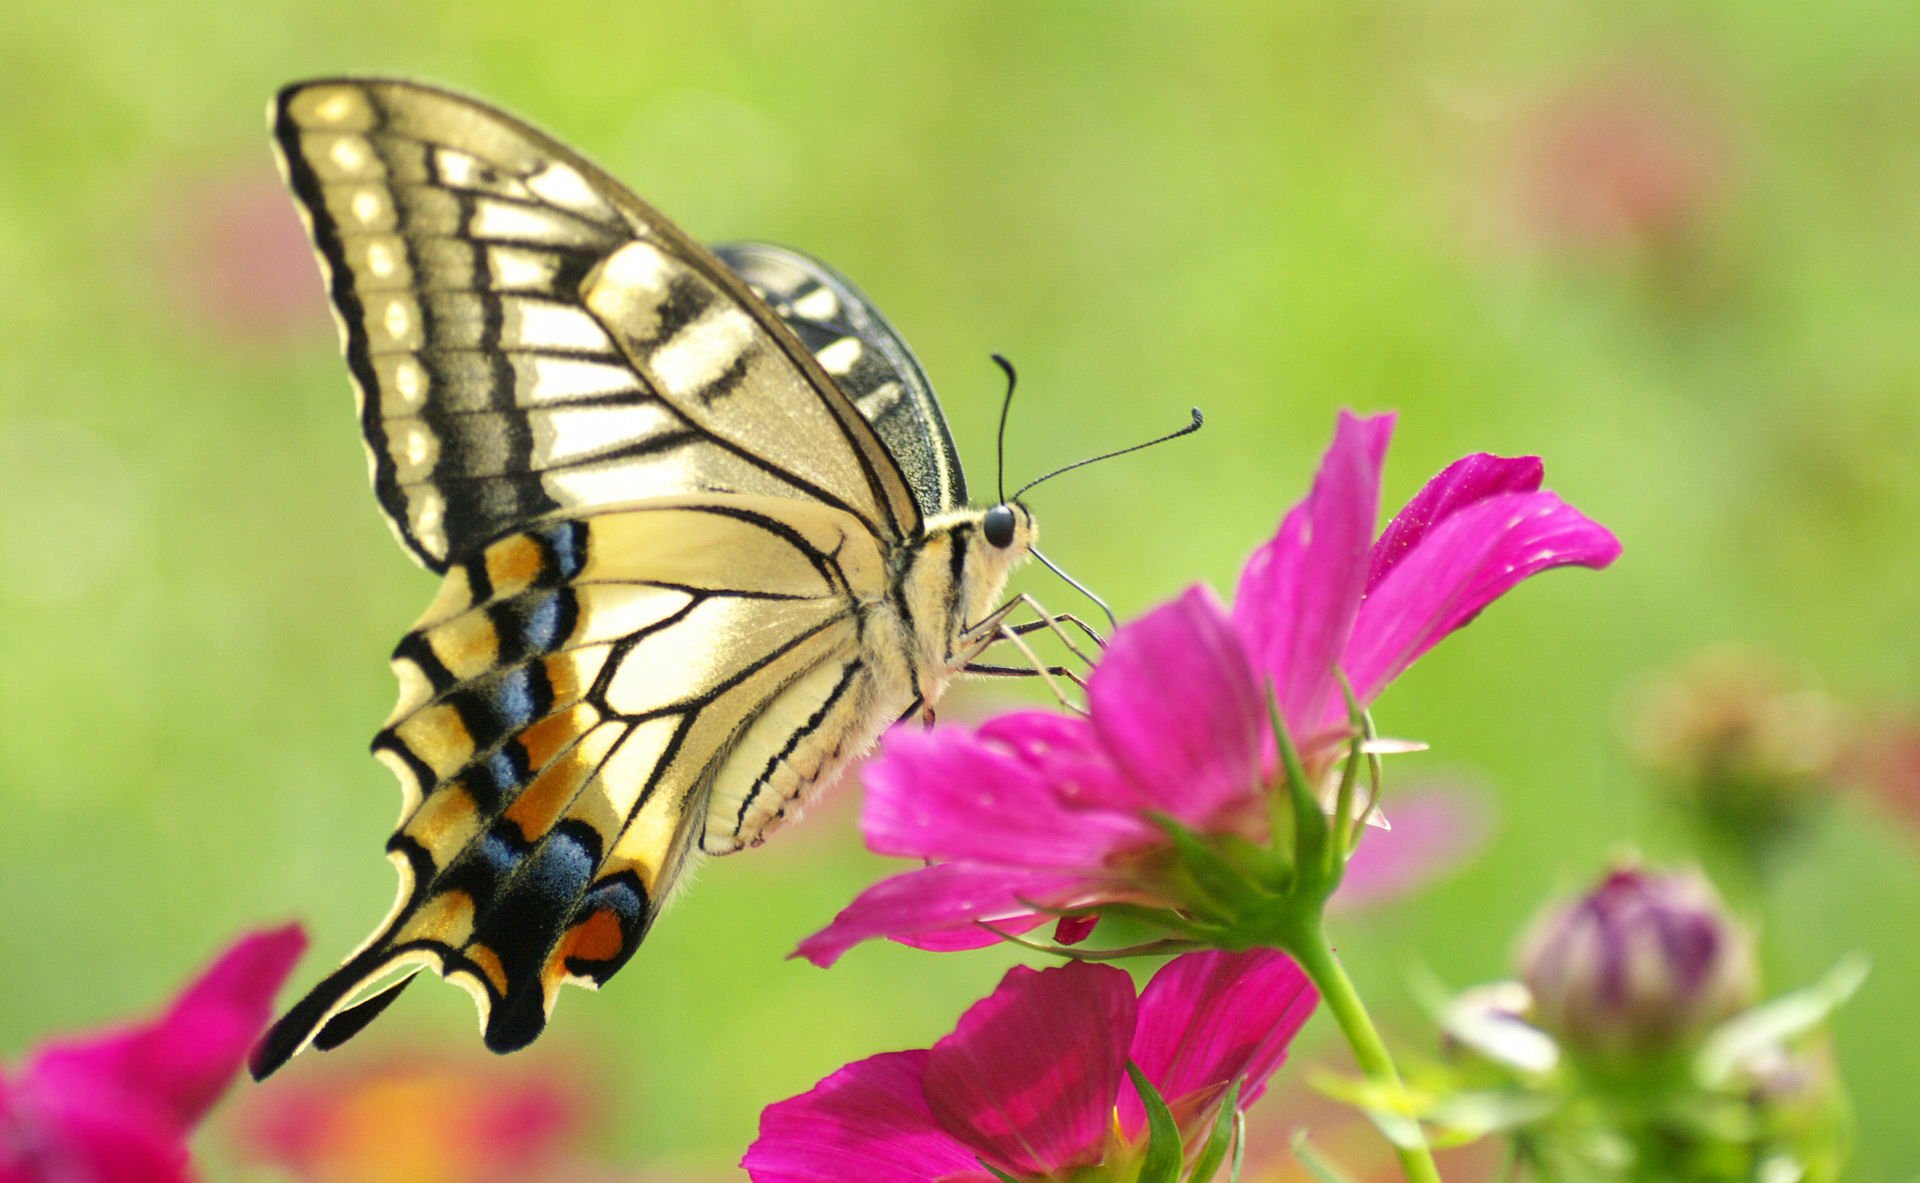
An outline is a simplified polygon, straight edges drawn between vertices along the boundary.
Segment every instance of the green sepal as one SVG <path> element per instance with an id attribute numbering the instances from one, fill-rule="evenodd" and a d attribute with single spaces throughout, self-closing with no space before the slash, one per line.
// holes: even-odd
<path id="1" fill-rule="evenodd" d="M 1000 1183 L 1022 1183 L 1018 1179 L 990 1165 L 983 1159 L 976 1156 L 976 1160 L 984 1170 L 991 1174 Z"/>
<path id="2" fill-rule="evenodd" d="M 1264 894 L 1242 869 L 1236 866 L 1193 831 L 1169 815 L 1153 813 L 1148 818 L 1169 838 L 1181 867 L 1201 899 L 1183 902 L 1206 918 L 1228 925 L 1258 908 Z"/>
<path id="3" fill-rule="evenodd" d="M 1331 890 L 1325 879 L 1327 851 L 1330 839 L 1330 826 L 1322 805 L 1313 792 L 1299 754 L 1280 715 L 1277 699 L 1270 694 L 1268 704 L 1271 724 L 1282 763 L 1283 781 L 1289 805 L 1296 886 L 1324 900 Z"/>
<path id="4" fill-rule="evenodd" d="M 1179 1183 L 1179 1172 L 1184 1160 L 1184 1150 L 1177 1122 L 1163 1098 L 1130 1059 L 1125 1068 L 1140 1098 L 1148 1120 L 1149 1138 L 1145 1157 L 1137 1177 L 1138 1183 Z"/>
<path id="5" fill-rule="evenodd" d="M 1188 1176 L 1189 1183 L 1209 1183 L 1218 1172 L 1232 1143 L 1235 1120 L 1238 1110 L 1238 1099 L 1242 1081 L 1235 1078 L 1220 1102 L 1222 1107 L 1194 1168 Z"/>
<path id="6" fill-rule="evenodd" d="M 1243 1111 L 1236 1111 L 1234 1118 L 1234 1132 L 1233 1155 L 1229 1172 L 1229 1183 L 1240 1183 L 1244 1166 L 1247 1140 L 1245 1115 Z"/>

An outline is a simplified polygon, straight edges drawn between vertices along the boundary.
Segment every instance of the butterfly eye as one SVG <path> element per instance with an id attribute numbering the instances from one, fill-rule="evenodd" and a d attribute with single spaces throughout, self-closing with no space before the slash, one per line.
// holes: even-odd
<path id="1" fill-rule="evenodd" d="M 1010 506 L 1003 504 L 989 509 L 984 517 L 983 531 L 986 538 L 994 547 L 1005 548 L 1014 542 L 1016 521 L 1014 511 Z"/>

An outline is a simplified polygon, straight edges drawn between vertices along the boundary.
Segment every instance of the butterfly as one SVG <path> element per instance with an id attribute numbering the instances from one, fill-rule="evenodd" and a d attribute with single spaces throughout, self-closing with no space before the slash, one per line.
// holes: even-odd
<path id="1" fill-rule="evenodd" d="M 563 982 L 598 988 L 631 957 L 691 859 L 755 846 L 896 720 L 930 708 L 961 671 L 1026 672 L 976 662 L 989 645 L 1071 617 L 1008 623 L 1027 598 L 1001 599 L 1009 573 L 1034 553 L 1035 519 L 1017 497 L 972 509 L 952 438 L 929 382 L 897 333 L 850 283 L 810 256 L 764 244 L 703 247 L 582 156 L 510 115 L 455 93 L 394 79 L 330 78 L 287 86 L 270 106 L 273 142 L 317 252 L 340 328 L 379 506 L 404 549 L 442 580 L 437 597 L 392 654 L 400 699 L 372 749 L 397 774 L 405 799 L 387 851 L 400 876 L 398 900 L 371 937 L 276 1023 L 256 1050 L 252 1071 L 263 1078 L 308 1044 L 332 1048 L 363 1029 L 424 966 L 471 992 L 489 1048 L 510 1052 L 541 1034 Z"/>

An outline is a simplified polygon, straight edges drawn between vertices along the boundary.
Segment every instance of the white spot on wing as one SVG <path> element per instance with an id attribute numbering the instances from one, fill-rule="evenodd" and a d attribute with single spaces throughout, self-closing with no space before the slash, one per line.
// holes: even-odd
<path id="1" fill-rule="evenodd" d="M 684 397 L 698 393 L 728 371 L 754 342 L 758 331 L 751 317 L 741 309 L 722 306 L 708 312 L 684 327 L 650 355 L 648 365 L 662 392 L 670 397 Z"/>
<path id="2" fill-rule="evenodd" d="M 803 317 L 819 321 L 829 320 L 838 314 L 840 305 L 835 293 L 829 288 L 822 286 L 793 302 L 791 306 L 794 312 Z"/>
<path id="3" fill-rule="evenodd" d="M 362 225 L 372 225 L 379 221 L 385 208 L 385 203 L 379 190 L 372 188 L 363 188 L 354 195 L 351 202 L 351 213 Z"/>
<path id="4" fill-rule="evenodd" d="M 854 337 L 843 337 L 818 351 L 816 357 L 822 367 L 835 376 L 843 376 L 850 372 L 863 353 L 863 346 L 860 340 Z"/>
<path id="5" fill-rule="evenodd" d="M 428 378 L 424 368 L 416 358 L 410 356 L 401 359 L 396 363 L 394 371 L 394 383 L 396 391 L 407 406 L 416 408 L 424 403 L 428 385 Z"/>
<path id="6" fill-rule="evenodd" d="M 642 393 L 635 375 L 625 366 L 568 358 L 535 355 L 521 362 L 520 404 L 529 405 L 559 400 L 630 392 L 636 394 Z"/>
<path id="7" fill-rule="evenodd" d="M 391 246 L 383 241 L 375 241 L 368 244 L 365 251 L 366 265 L 371 275 L 377 278 L 387 278 L 394 274 L 398 266 L 395 254 Z"/>
<path id="8" fill-rule="evenodd" d="M 606 208 L 604 203 L 579 171 L 563 163 L 556 162 L 526 180 L 526 186 L 533 194 L 554 204 L 593 216 L 602 216 Z"/>
<path id="9" fill-rule="evenodd" d="M 530 417 L 533 430 L 533 459 L 538 468 L 564 463 L 645 439 L 669 428 L 675 419 L 656 402 L 637 405 L 624 404 L 561 408 L 537 413 Z"/>
<path id="10" fill-rule="evenodd" d="M 514 299 L 506 302 L 503 321 L 503 342 L 508 348 L 565 349 L 609 353 L 612 344 L 593 315 L 573 306 L 532 299 Z"/>
<path id="11" fill-rule="evenodd" d="M 365 141 L 355 136 L 343 136 L 333 142 L 329 154 L 332 161 L 343 173 L 353 174 L 361 172 L 372 162 L 372 154 Z"/>

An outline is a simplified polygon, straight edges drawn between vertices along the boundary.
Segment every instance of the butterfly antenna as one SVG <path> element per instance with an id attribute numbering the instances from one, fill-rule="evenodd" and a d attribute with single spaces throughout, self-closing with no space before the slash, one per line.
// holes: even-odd
<path id="1" fill-rule="evenodd" d="M 1030 547 L 1029 551 L 1038 561 L 1097 606 L 1107 618 L 1114 630 L 1119 628 L 1117 618 L 1107 603 L 1084 584 L 1070 575 L 1037 549 Z"/>
<path id="2" fill-rule="evenodd" d="M 1017 374 L 1011 362 L 1002 355 L 996 353 L 991 355 L 993 361 L 1006 373 L 1007 387 L 1000 416 L 996 452 L 996 481 L 998 500 L 997 504 L 1006 504 L 1007 500 L 1004 491 L 1004 444 L 1011 403 L 1017 383 Z"/>
<path id="3" fill-rule="evenodd" d="M 1072 470 L 1158 445 L 1197 432 L 1203 425 L 1204 419 L 1199 407 L 1191 408 L 1192 419 L 1190 423 L 1171 433 L 1134 445 L 1074 462 L 1052 471 L 1027 483 L 1014 494 L 1015 499 L 1042 483 Z M 1004 497 L 1001 503 L 1006 504 Z"/>

